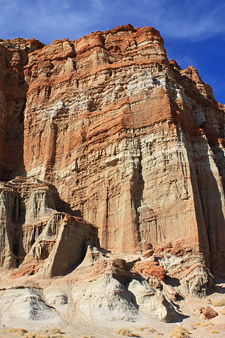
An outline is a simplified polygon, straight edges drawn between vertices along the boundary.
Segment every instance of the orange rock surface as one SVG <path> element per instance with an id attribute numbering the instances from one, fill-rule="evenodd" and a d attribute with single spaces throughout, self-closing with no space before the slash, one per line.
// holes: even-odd
<path id="1" fill-rule="evenodd" d="M 168 61 L 160 33 L 151 27 L 135 28 L 128 24 L 105 32 L 98 31 L 74 41 L 67 40 L 54 40 L 51 45 L 45 46 L 36 40 L 13 39 L 0 42 L 0 169 L 2 181 L 8 181 L 17 175 L 46 182 L 55 188 L 54 197 L 56 210 L 79 216 L 99 228 L 98 235 L 102 247 L 115 253 L 142 253 L 149 249 L 173 253 L 178 256 L 189 253 L 203 253 L 208 266 L 217 274 L 224 275 L 225 253 L 225 205 L 224 200 L 225 178 L 225 107 L 215 101 L 211 88 L 201 80 L 196 69 L 191 66 L 183 70 L 173 61 Z M 3 210 L 8 203 L 4 192 L 7 186 L 3 185 L 1 201 Z M 15 265 L 17 258 L 10 256 Z M 165 251 L 168 242 L 171 249 Z M 12 200 L 12 209 L 16 200 Z M 33 209 L 37 207 L 34 201 Z"/>
<path id="2" fill-rule="evenodd" d="M 218 313 L 209 306 L 207 306 L 202 312 L 206 320 L 207 319 L 211 319 L 219 315 L 218 314 Z"/>
<path id="3" fill-rule="evenodd" d="M 165 279 L 166 275 L 166 273 L 165 269 L 156 262 L 152 262 L 146 261 L 148 262 L 138 262 L 134 265 L 133 270 L 136 271 L 142 275 L 150 277 L 155 277 L 159 280 L 161 281 Z"/>

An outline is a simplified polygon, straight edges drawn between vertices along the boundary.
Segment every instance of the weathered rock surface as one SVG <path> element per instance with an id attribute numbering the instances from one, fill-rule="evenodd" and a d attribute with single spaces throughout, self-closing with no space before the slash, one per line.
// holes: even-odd
<path id="1" fill-rule="evenodd" d="M 218 313 L 209 306 L 207 306 L 202 312 L 205 318 L 207 319 L 211 319 L 219 315 L 218 314 Z"/>
<path id="2" fill-rule="evenodd" d="M 225 107 L 215 101 L 211 88 L 201 80 L 196 69 L 190 66 L 182 71 L 174 60 L 168 61 L 160 33 L 151 27 L 135 28 L 128 24 L 105 32 L 96 32 L 74 41 L 57 39 L 47 46 L 34 39 L 0 40 L 0 267 L 13 270 L 10 277 L 13 281 L 25 278 L 46 278 L 65 275 L 72 271 L 71 278 L 78 282 L 86 275 L 88 282 L 79 292 L 74 287 L 73 296 L 57 290 L 45 294 L 49 306 L 62 306 L 70 302 L 90 319 L 94 316 L 97 321 L 104 317 L 130 320 L 148 312 L 162 320 L 172 320 L 176 314 L 171 301 L 187 294 L 204 295 L 210 279 L 209 270 L 221 277 L 225 276 Z"/>
<path id="3" fill-rule="evenodd" d="M 20 177 L 18 177 L 11 181 L 0 183 L 0 216 L 1 222 L 0 226 L 1 236 L 1 249 L 0 254 L 1 266 L 8 268 L 14 268 L 18 267 L 30 250 L 33 244 L 40 234 L 45 226 L 47 220 L 55 211 L 55 205 L 53 197 L 53 192 L 49 184 L 33 179 L 27 179 Z"/>
<path id="4" fill-rule="evenodd" d="M 23 288 L 19 289 L 10 289 L 6 291 L 0 291 L 1 323 L 3 325 L 13 327 L 18 327 L 22 321 L 25 324 L 27 328 L 33 328 L 31 322 L 34 325 L 41 322 L 43 326 L 44 325 L 55 324 L 60 322 L 60 318 L 54 308 L 47 305 L 39 294 L 39 293 L 35 291 L 28 288 Z"/>
<path id="5" fill-rule="evenodd" d="M 193 66 L 181 71 L 174 62 L 169 63 L 163 45 L 163 41 L 158 32 L 150 27 L 135 29 L 129 25 L 110 31 L 93 33 L 76 41 L 56 40 L 49 46 L 37 45 L 36 49 L 27 53 L 26 63 L 22 68 L 26 85 L 26 102 L 23 112 L 23 168 L 11 169 L 11 175 L 20 170 L 29 177 L 36 177 L 55 185 L 62 200 L 69 204 L 72 209 L 100 228 L 99 235 L 102 246 L 115 252 L 137 252 L 148 249 L 150 245 L 156 248 L 169 241 L 174 247 L 176 240 L 183 239 L 183 248 L 196 252 L 203 251 L 207 261 L 217 273 L 221 273 L 221 267 L 224 263 L 224 240 L 225 236 L 224 213 L 224 127 L 225 123 L 224 108 L 214 100 L 210 87 L 202 82 Z M 19 45 L 8 42 L 13 52 L 20 51 Z M 4 154 L 10 154 L 6 144 Z M 3 51 L 7 48 L 2 44 Z M 25 42 L 21 42 L 23 48 Z"/>
<path id="6" fill-rule="evenodd" d="M 81 218 L 55 211 L 54 192 L 51 185 L 38 181 L 35 184 L 33 179 L 18 178 L 6 183 L 1 183 L 0 192 L 1 246 L 0 256 L 1 260 L 1 265 L 5 268 L 19 268 L 14 271 L 13 276 L 16 277 L 35 274 L 41 269 L 44 274 L 54 276 L 67 274 L 71 269 L 80 264 L 84 257 L 88 245 L 98 245 L 98 231 L 95 227 Z"/>
<path id="7" fill-rule="evenodd" d="M 145 280 L 144 282 L 134 279 L 129 284 L 123 284 L 111 274 L 103 274 L 94 282 L 89 285 L 78 285 L 73 288 L 73 297 L 74 301 L 77 305 L 77 309 L 88 319 L 101 323 L 103 321 L 129 321 L 134 322 L 141 319 L 144 315 L 156 318 L 163 321 L 170 321 L 178 317 L 178 315 L 171 303 L 167 300 L 165 295 L 159 290 L 155 291 Z"/>

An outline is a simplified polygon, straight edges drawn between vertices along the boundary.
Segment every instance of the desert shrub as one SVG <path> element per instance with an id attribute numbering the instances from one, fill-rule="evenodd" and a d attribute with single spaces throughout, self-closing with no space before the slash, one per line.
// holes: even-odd
<path id="1" fill-rule="evenodd" d="M 20 336 L 24 336 L 28 331 L 26 329 L 20 328 L 9 328 L 11 329 L 6 329 L 5 328 L 4 333 L 13 333 Z"/>
<path id="2" fill-rule="evenodd" d="M 145 327 L 140 327 L 136 330 L 143 331 L 148 329 L 148 326 L 143 326 Z"/>
<path id="3" fill-rule="evenodd" d="M 149 331 L 149 333 L 156 333 L 158 331 L 154 328 L 150 328 Z"/>
<path id="4" fill-rule="evenodd" d="M 189 338 L 190 336 L 189 332 L 186 328 L 179 326 L 175 328 L 170 332 L 169 337 L 180 338 Z"/>
<path id="5" fill-rule="evenodd" d="M 194 330 L 206 327 L 210 325 L 214 325 L 214 324 L 208 321 L 209 322 L 199 322 L 191 324 L 193 330 L 194 328 Z"/>
<path id="6" fill-rule="evenodd" d="M 61 329 L 57 328 L 54 328 L 50 330 L 33 331 L 29 331 L 25 329 L 19 328 L 9 328 L 11 329 L 6 329 L 2 332 L 7 333 L 13 333 L 17 335 L 21 336 L 24 338 L 65 338 L 71 338 L 68 336 L 64 335 L 64 333 Z"/>
<path id="7" fill-rule="evenodd" d="M 125 336 L 132 337 L 140 337 L 140 335 L 136 333 L 134 333 L 129 329 L 123 328 L 121 328 L 117 330 L 116 329 L 115 333 L 118 334 Z"/>
<path id="8" fill-rule="evenodd" d="M 38 332 L 32 331 L 27 331 L 27 332 L 24 336 L 24 338 L 37 338 Z"/>
<path id="9" fill-rule="evenodd" d="M 225 298 L 221 299 L 212 303 L 213 306 L 220 307 L 225 306 L 225 299 L 223 299 Z"/>
<path id="10" fill-rule="evenodd" d="M 64 332 L 59 328 L 53 328 L 52 327 L 51 332 L 56 334 L 57 333 L 62 334 L 66 333 Z"/>

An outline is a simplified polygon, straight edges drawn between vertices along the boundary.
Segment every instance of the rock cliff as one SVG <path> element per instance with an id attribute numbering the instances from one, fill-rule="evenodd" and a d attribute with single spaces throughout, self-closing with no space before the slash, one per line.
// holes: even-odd
<path id="1" fill-rule="evenodd" d="M 74 41 L 57 39 L 47 46 L 34 39 L 28 40 L 20 38 L 0 42 L 0 169 L 1 181 L 0 192 L 1 242 L 0 263 L 5 268 L 14 268 L 13 279 L 28 274 L 41 273 L 45 276 L 64 275 L 80 264 L 89 245 L 100 247 L 116 255 L 130 254 L 156 258 L 156 262 L 150 268 L 162 275 L 159 265 L 169 277 L 180 281 L 184 290 L 199 294 L 208 281 L 206 266 L 216 275 L 225 276 L 225 268 L 225 107 L 215 101 L 211 88 L 201 80 L 196 69 L 191 66 L 182 70 L 174 60 L 168 60 L 161 35 L 153 27 L 135 28 L 128 24 L 105 32 L 96 32 Z M 137 265 L 137 274 L 149 270 Z M 136 287 L 140 281 L 128 284 Z M 201 282 L 195 278 L 200 273 Z M 110 278 L 103 277 L 105 283 Z"/>

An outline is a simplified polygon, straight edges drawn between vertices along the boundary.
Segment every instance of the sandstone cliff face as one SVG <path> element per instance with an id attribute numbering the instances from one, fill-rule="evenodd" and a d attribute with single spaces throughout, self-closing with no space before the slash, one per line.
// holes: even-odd
<path id="1" fill-rule="evenodd" d="M 1 267 L 8 269 L 13 268 L 19 268 L 13 273 L 13 277 L 17 277 L 25 275 L 32 275 L 36 273 L 40 270 L 47 276 L 64 275 L 81 263 L 85 255 L 88 244 L 98 246 L 98 233 L 96 228 L 79 217 L 74 217 L 55 210 L 54 195 L 54 191 L 50 185 L 33 179 L 17 178 L 6 183 L 1 183 L 0 188 L 0 218 L 1 222 L 0 231 L 1 245 L 0 260 Z"/>
<path id="2" fill-rule="evenodd" d="M 49 185 L 38 182 L 34 183 L 34 179 L 30 182 L 22 178 L 17 178 L 6 183 L 1 182 L 0 191 L 0 208 L 1 230 L 1 251 L 0 255 L 1 259 L 1 266 L 8 268 L 17 267 L 21 263 L 35 241 L 42 231 L 48 218 L 53 211 L 54 203 Z"/>
<path id="3" fill-rule="evenodd" d="M 225 262 L 225 205 L 224 201 L 225 181 L 225 108 L 215 101 L 210 87 L 200 80 L 197 70 L 191 66 L 182 71 L 174 60 L 169 63 L 160 33 L 151 27 L 135 28 L 128 24 L 110 31 L 93 33 L 75 41 L 57 40 L 47 47 L 34 40 L 19 39 L 0 42 L 0 94 L 1 124 L 0 163 L 2 180 L 12 179 L 17 175 L 45 182 L 40 189 L 39 183 L 25 200 L 21 199 L 22 206 L 15 207 L 18 188 L 22 196 L 25 183 L 21 183 L 15 192 L 14 183 L 2 183 L 1 211 L 3 247 L 6 247 L 7 254 L 2 255 L 2 265 L 17 267 L 34 244 L 28 237 L 35 237 L 42 224 L 46 225 L 51 215 L 67 206 L 69 211 L 75 216 L 81 216 L 87 221 L 97 226 L 101 246 L 115 253 L 140 253 L 148 249 L 171 252 L 177 247 L 181 255 L 203 253 L 207 264 L 216 274 L 223 274 Z M 23 253 L 18 243 L 11 245 L 6 229 L 12 228 L 12 222 L 20 224 L 14 231 L 24 231 Z M 49 185 L 56 187 L 59 194 L 58 200 L 49 197 Z M 12 216 L 22 212 L 11 209 L 23 210 L 26 205 L 26 216 Z M 39 196 L 35 205 L 35 193 Z M 26 230 L 28 224 L 34 224 Z"/>
<path id="4" fill-rule="evenodd" d="M 26 40 L 19 38 L 17 39 L 4 41 L 0 39 L 0 169 L 2 179 L 9 179 L 14 176 L 15 169 L 20 174 L 24 174 L 23 159 L 23 120 L 26 97 L 26 94 L 28 86 L 24 78 L 24 67 L 28 61 L 28 54 L 36 49 L 43 47 L 43 44 L 34 39 Z"/>

